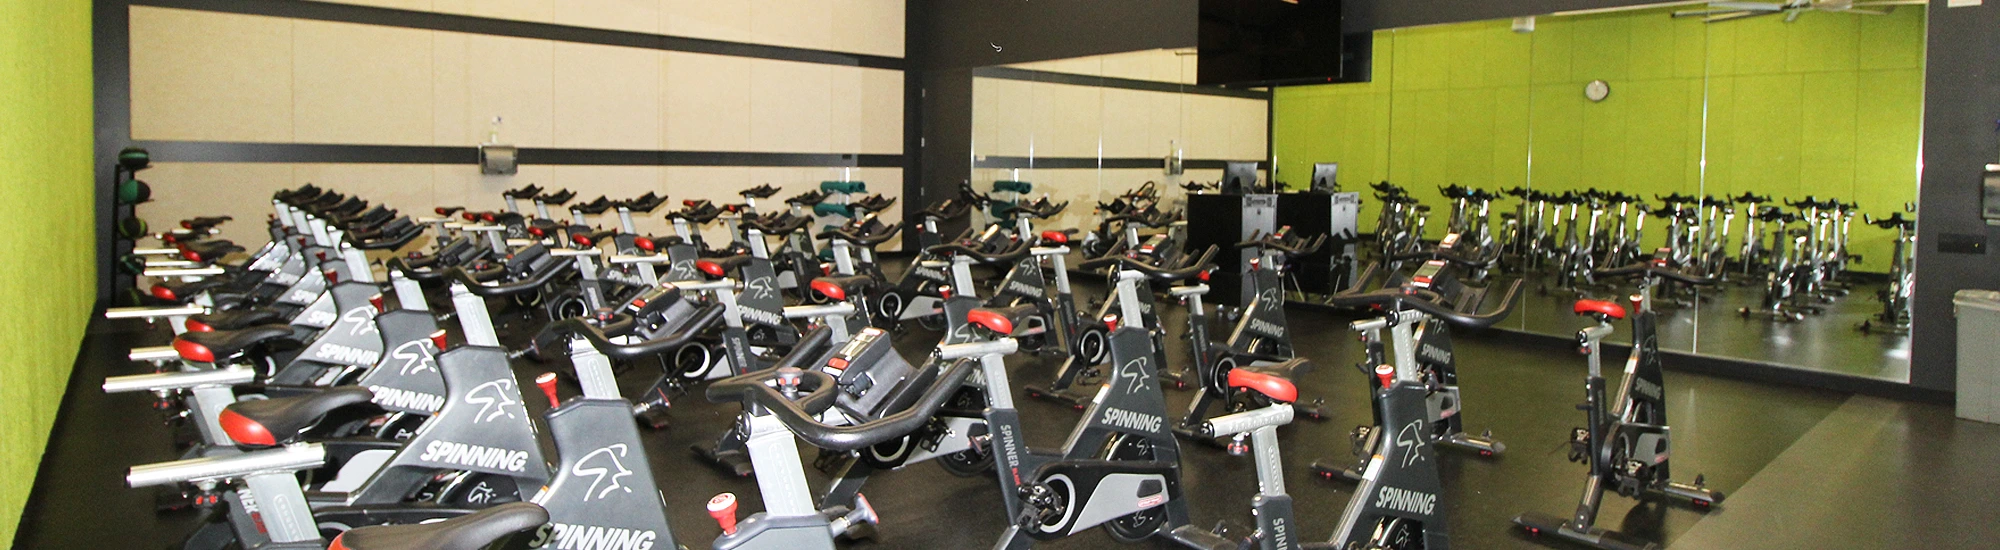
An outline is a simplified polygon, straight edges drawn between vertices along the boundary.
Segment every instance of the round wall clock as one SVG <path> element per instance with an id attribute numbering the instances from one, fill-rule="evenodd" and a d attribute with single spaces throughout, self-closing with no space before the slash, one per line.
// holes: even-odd
<path id="1" fill-rule="evenodd" d="M 1610 89 L 1608 83 L 1602 80 L 1595 80 L 1590 82 L 1586 85 L 1584 90 L 1586 98 L 1594 102 L 1600 102 L 1606 99 L 1610 93 Z"/>

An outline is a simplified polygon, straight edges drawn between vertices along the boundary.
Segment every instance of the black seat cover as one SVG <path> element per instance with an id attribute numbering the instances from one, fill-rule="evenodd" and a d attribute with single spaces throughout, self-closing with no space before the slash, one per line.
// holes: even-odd
<path id="1" fill-rule="evenodd" d="M 301 431 L 315 424 L 328 413 L 339 408 L 372 400 L 374 392 L 363 386 L 339 386 L 323 391 L 283 397 L 239 401 L 227 406 L 218 421 L 238 444 L 271 446 L 289 442 L 299 437 Z"/>
<path id="2" fill-rule="evenodd" d="M 222 286 L 228 281 L 221 277 L 210 277 L 199 280 L 186 282 L 176 281 L 160 281 L 155 284 L 156 289 L 151 292 L 156 297 L 163 299 L 169 299 L 179 302 L 186 302 L 202 292 Z"/>
<path id="3" fill-rule="evenodd" d="M 233 330 L 221 330 L 210 332 L 189 332 L 179 335 L 177 339 L 199 345 L 207 349 L 218 359 L 235 355 L 252 346 L 272 340 L 293 335 L 293 329 L 287 324 L 268 324 Z"/>
<path id="4" fill-rule="evenodd" d="M 278 311 L 268 308 L 250 308 L 244 309 L 221 311 L 190 316 L 189 320 L 209 327 L 214 330 L 230 331 L 258 325 L 283 323 L 284 319 Z"/>
<path id="5" fill-rule="evenodd" d="M 251 292 L 217 288 L 209 291 L 208 295 L 212 304 L 217 307 L 237 307 L 253 301 Z"/>
<path id="6" fill-rule="evenodd" d="M 192 252 L 197 255 L 200 259 L 188 258 L 194 261 L 213 262 L 228 254 L 246 250 L 241 246 L 237 245 L 230 241 L 222 239 L 216 239 L 184 244 L 182 246 L 185 251 Z"/>
<path id="7" fill-rule="evenodd" d="M 755 257 L 748 254 L 743 254 L 732 256 L 715 258 L 699 261 L 698 265 L 705 272 L 714 277 L 724 277 L 737 272 L 743 266 L 748 264 Z M 712 271 L 700 262 L 704 262 L 715 265 L 715 269 Z"/>
<path id="8" fill-rule="evenodd" d="M 1296 357 L 1281 362 L 1272 364 L 1250 365 L 1237 367 L 1238 369 L 1295 381 L 1300 377 L 1311 372 L 1313 368 L 1312 362 L 1304 357 Z"/>

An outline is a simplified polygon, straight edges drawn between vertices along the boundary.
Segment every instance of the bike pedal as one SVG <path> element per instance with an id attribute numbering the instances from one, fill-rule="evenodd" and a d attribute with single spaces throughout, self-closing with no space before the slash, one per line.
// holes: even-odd
<path id="1" fill-rule="evenodd" d="M 642 425 L 655 430 L 662 430 L 671 427 L 671 418 L 665 406 L 641 406 L 636 408 L 634 417 Z"/>

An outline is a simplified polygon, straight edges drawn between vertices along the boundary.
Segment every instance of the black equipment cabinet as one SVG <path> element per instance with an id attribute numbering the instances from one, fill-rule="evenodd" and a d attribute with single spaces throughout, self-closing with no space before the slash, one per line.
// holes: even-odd
<path id="1" fill-rule="evenodd" d="M 1249 260 L 1256 253 L 1251 250 L 1234 248 L 1237 243 L 1250 239 L 1254 233 L 1275 231 L 1280 196 L 1271 194 L 1191 194 L 1186 197 L 1187 245 L 1184 249 L 1189 254 L 1198 254 L 1207 247 L 1213 245 L 1219 248 L 1216 263 L 1218 267 L 1207 283 L 1212 289 L 1207 295 L 1212 302 L 1238 306 L 1249 302 L 1243 294 L 1247 286 L 1244 282 Z"/>
<path id="2" fill-rule="evenodd" d="M 1326 244 L 1312 254 L 1298 258 L 1290 274 L 1305 293 L 1332 294 L 1350 285 L 1357 274 L 1359 193 L 1292 193 L 1277 195 L 1275 226 L 1289 226 L 1294 234 L 1305 236 L 1327 235 Z"/>

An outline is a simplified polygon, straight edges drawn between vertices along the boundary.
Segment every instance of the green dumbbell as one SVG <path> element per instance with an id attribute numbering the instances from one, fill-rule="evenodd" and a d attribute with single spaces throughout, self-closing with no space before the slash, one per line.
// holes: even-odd
<path id="1" fill-rule="evenodd" d="M 829 193 L 845 193 L 849 194 L 866 192 L 866 186 L 865 182 L 857 181 L 823 181 L 820 185 L 821 191 Z"/>
<path id="2" fill-rule="evenodd" d="M 1021 181 L 995 181 L 991 191 L 998 192 L 1028 193 L 1032 191 L 1032 183 Z"/>

